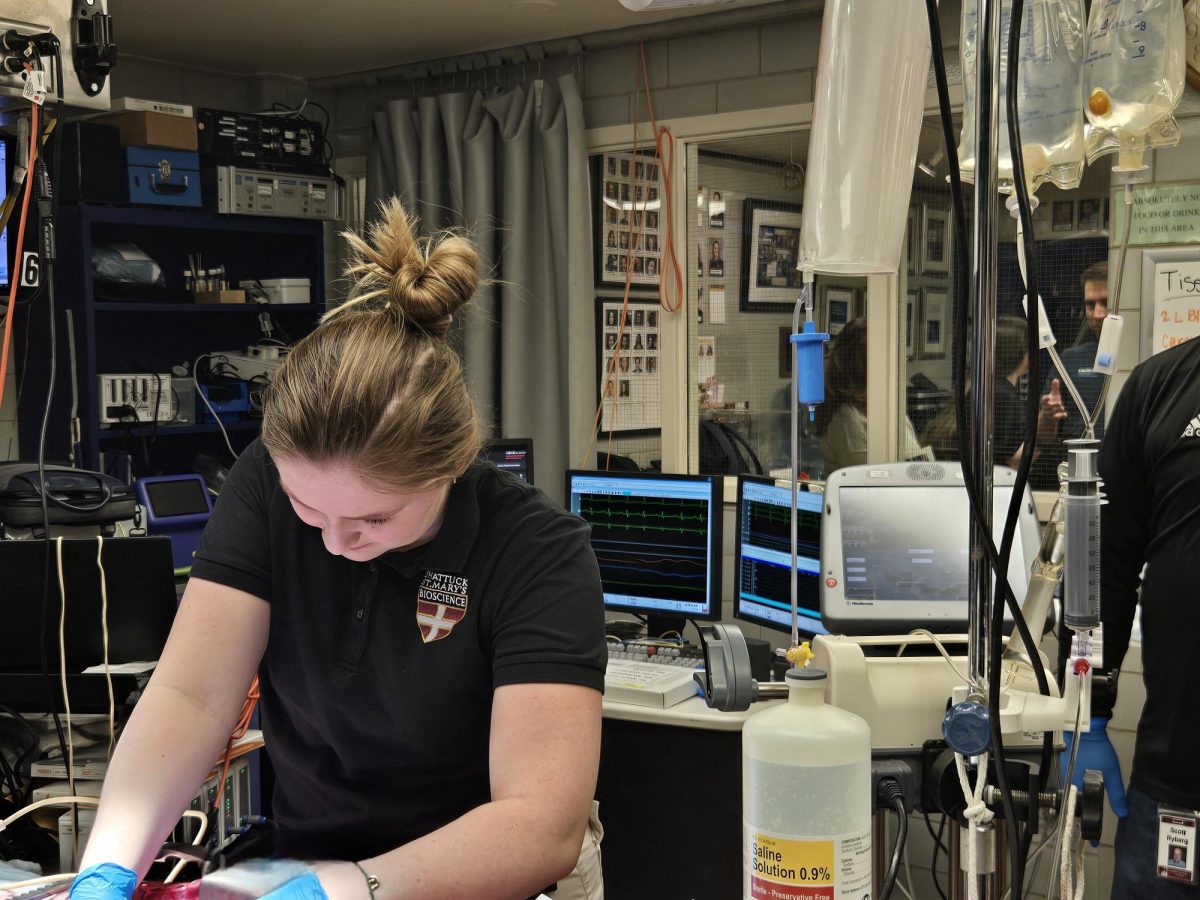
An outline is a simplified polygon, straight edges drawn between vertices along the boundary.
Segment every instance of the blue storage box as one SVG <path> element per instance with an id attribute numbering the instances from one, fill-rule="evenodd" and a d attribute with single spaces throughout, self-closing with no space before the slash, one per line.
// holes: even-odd
<path id="1" fill-rule="evenodd" d="M 146 147 L 126 147 L 125 152 L 126 174 L 128 186 L 128 203 L 191 207 L 200 207 L 202 202 L 198 153 L 193 152 Z"/>
<path id="2" fill-rule="evenodd" d="M 225 424 L 241 421 L 250 411 L 249 385 L 244 381 L 229 379 L 223 379 L 219 385 L 200 385 L 200 390 L 209 405 L 205 405 L 204 399 L 197 399 L 197 410 L 201 424 L 215 424 L 213 413 Z M 212 407 L 211 413 L 208 406 Z"/>

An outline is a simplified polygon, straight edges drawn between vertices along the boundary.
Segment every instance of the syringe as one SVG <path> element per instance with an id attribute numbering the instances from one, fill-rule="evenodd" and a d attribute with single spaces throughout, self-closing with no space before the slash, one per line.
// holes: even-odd
<path id="1" fill-rule="evenodd" d="M 1065 601 L 1065 621 L 1068 627 L 1077 632 L 1093 630 L 1100 622 L 1100 507 L 1105 502 L 1097 466 L 1099 441 L 1092 439 L 1067 440 L 1068 457 L 1065 529 L 1066 546 L 1064 595 Z"/>

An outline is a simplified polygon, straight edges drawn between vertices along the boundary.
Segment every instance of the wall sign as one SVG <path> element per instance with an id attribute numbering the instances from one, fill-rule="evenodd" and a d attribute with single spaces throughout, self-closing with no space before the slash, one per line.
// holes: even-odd
<path id="1" fill-rule="evenodd" d="M 1142 263 L 1143 280 L 1142 291 L 1144 358 L 1170 348 L 1200 335 L 1200 247 L 1144 251 Z"/>
<path id="2" fill-rule="evenodd" d="M 1133 216 L 1129 238 L 1129 245 L 1178 244 L 1200 242 L 1200 183 L 1152 185 L 1135 187 L 1133 193 Z M 1124 225 L 1125 206 L 1123 188 L 1114 191 L 1111 203 L 1113 227 L 1109 231 L 1111 244 L 1116 247 L 1120 243 Z"/>

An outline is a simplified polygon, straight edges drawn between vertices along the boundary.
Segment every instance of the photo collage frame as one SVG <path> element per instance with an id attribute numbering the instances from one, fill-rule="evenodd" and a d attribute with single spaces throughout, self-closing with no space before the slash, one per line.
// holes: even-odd
<path id="1" fill-rule="evenodd" d="M 597 299 L 597 322 L 599 373 L 599 394 L 603 398 L 600 428 L 603 433 L 655 430 L 661 428 L 661 322 L 662 310 L 657 301 L 630 299 L 622 328 L 621 315 L 624 303 L 621 298 L 602 297 Z"/>
<path id="2" fill-rule="evenodd" d="M 665 227 L 660 165 L 653 153 L 603 153 L 600 158 L 600 181 L 595 253 L 599 285 L 625 284 L 631 267 L 634 285 L 656 285 L 660 281 Z"/>

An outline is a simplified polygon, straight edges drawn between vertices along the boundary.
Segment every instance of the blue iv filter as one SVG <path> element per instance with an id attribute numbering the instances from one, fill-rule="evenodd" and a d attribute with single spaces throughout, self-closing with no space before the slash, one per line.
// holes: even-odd
<path id="1" fill-rule="evenodd" d="M 810 405 L 824 402 L 824 345 L 830 338 L 829 334 L 816 331 L 813 321 L 805 321 L 801 333 L 792 334 L 789 339 L 793 345 L 797 377 L 797 399 L 800 405 Z"/>

